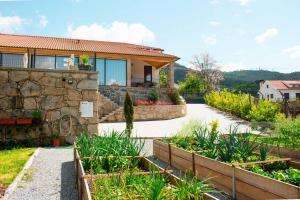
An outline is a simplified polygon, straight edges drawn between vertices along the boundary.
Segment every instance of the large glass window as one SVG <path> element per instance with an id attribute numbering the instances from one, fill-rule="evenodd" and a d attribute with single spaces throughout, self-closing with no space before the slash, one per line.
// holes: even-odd
<path id="1" fill-rule="evenodd" d="M 20 67 L 20 68 L 24 67 L 23 60 L 24 54 L 11 54 L 3 53 L 2 55 L 2 59 L 1 59 L 2 61 L 1 66 L 6 67 Z"/>
<path id="2" fill-rule="evenodd" d="M 56 69 L 67 69 L 69 65 L 69 58 L 71 57 L 61 56 L 57 56 L 56 59 Z"/>
<path id="3" fill-rule="evenodd" d="M 55 69 L 55 56 L 43 56 L 37 55 L 35 58 L 35 68 L 51 69 Z"/>
<path id="4" fill-rule="evenodd" d="M 105 77 L 106 85 L 118 84 L 118 85 L 122 86 L 126 86 L 126 60 L 106 60 L 105 73 Z"/>
<path id="5" fill-rule="evenodd" d="M 96 59 L 96 71 L 98 71 L 99 80 L 99 84 L 101 85 L 105 85 L 105 60 L 103 59 Z"/>

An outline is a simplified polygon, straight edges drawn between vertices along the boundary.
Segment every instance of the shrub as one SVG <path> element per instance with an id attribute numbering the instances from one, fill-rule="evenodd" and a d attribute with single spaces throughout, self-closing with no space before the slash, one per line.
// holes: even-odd
<path id="1" fill-rule="evenodd" d="M 127 91 L 124 103 L 124 115 L 126 123 L 126 131 L 129 137 L 130 137 L 133 127 L 134 115 L 134 111 L 133 102 L 131 97 L 129 93 Z"/>
<path id="2" fill-rule="evenodd" d="M 276 116 L 280 111 L 280 105 L 276 103 L 272 103 L 268 100 L 259 100 L 258 104 L 256 105 L 252 105 L 251 109 L 247 117 L 249 119 L 252 121 L 263 122 L 267 121 L 268 122 L 274 122 L 276 118 Z"/>
<path id="3" fill-rule="evenodd" d="M 253 99 L 249 94 L 239 93 L 235 93 L 224 90 L 220 92 L 215 91 L 208 94 L 204 97 L 206 103 L 209 105 L 230 113 L 242 118 L 250 121 L 263 122 L 274 122 L 277 116 L 280 112 L 280 108 L 279 104 L 275 103 L 271 103 L 270 101 L 266 100 L 260 100 L 256 106 Z"/>
<path id="4" fill-rule="evenodd" d="M 291 119 L 280 119 L 276 121 L 275 126 L 275 134 L 278 139 L 277 141 L 281 143 L 280 144 L 287 148 L 290 148 L 295 149 L 300 148 L 300 117 L 297 118 L 293 120 Z"/>
<path id="5" fill-rule="evenodd" d="M 168 91 L 167 94 L 173 104 L 178 105 L 182 104 L 181 103 L 180 95 L 179 94 L 178 90 L 174 89 L 172 89 Z"/>
<path id="6" fill-rule="evenodd" d="M 151 101 L 155 102 L 159 100 L 159 94 L 157 90 L 158 89 L 152 89 L 148 97 L 148 100 Z"/>

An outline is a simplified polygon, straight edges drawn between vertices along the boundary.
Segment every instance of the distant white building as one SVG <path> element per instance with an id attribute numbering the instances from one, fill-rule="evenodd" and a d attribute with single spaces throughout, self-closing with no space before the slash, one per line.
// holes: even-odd
<path id="1" fill-rule="evenodd" d="M 291 101 L 295 101 L 296 99 L 300 99 L 300 80 L 286 80 L 288 81 L 282 80 L 266 80 L 260 82 L 260 89 L 258 93 L 260 98 L 263 99 L 268 99 L 273 102 L 282 102 L 284 97 L 288 100 Z"/>

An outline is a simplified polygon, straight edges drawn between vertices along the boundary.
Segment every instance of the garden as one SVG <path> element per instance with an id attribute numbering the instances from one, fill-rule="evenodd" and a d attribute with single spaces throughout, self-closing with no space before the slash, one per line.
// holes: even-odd
<path id="1" fill-rule="evenodd" d="M 299 198 L 300 185 L 300 165 L 291 158 L 284 155 L 274 149 L 271 150 L 268 144 L 261 142 L 261 137 L 250 133 L 239 133 L 237 127 L 232 127 L 227 135 L 219 135 L 218 124 L 215 120 L 208 125 L 193 121 L 189 123 L 178 134 L 173 137 L 154 141 L 154 154 L 157 158 L 182 171 L 189 171 L 202 180 L 208 176 L 213 177 L 208 181 L 216 188 L 237 199 L 254 199 Z M 279 124 L 277 129 L 282 131 Z"/>
<path id="2" fill-rule="evenodd" d="M 210 185 L 191 176 L 187 176 L 184 180 L 176 178 L 173 174 L 171 170 L 166 170 L 161 168 L 146 158 L 140 155 L 142 149 L 145 143 L 142 140 L 130 138 L 125 133 L 113 131 L 103 136 L 90 136 L 82 134 L 76 139 L 74 151 L 77 185 L 79 193 L 79 199 L 170 199 L 214 199 L 206 193 L 216 192 Z"/>

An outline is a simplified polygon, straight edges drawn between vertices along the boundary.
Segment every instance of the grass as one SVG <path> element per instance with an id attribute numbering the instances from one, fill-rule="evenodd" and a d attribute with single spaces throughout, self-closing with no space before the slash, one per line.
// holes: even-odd
<path id="1" fill-rule="evenodd" d="M 36 148 L 19 148 L 21 149 L 5 150 L 0 151 L 0 184 L 2 184 L 5 186 L 7 186 L 12 183 L 15 178 L 23 168 L 26 162 L 34 152 Z"/>

